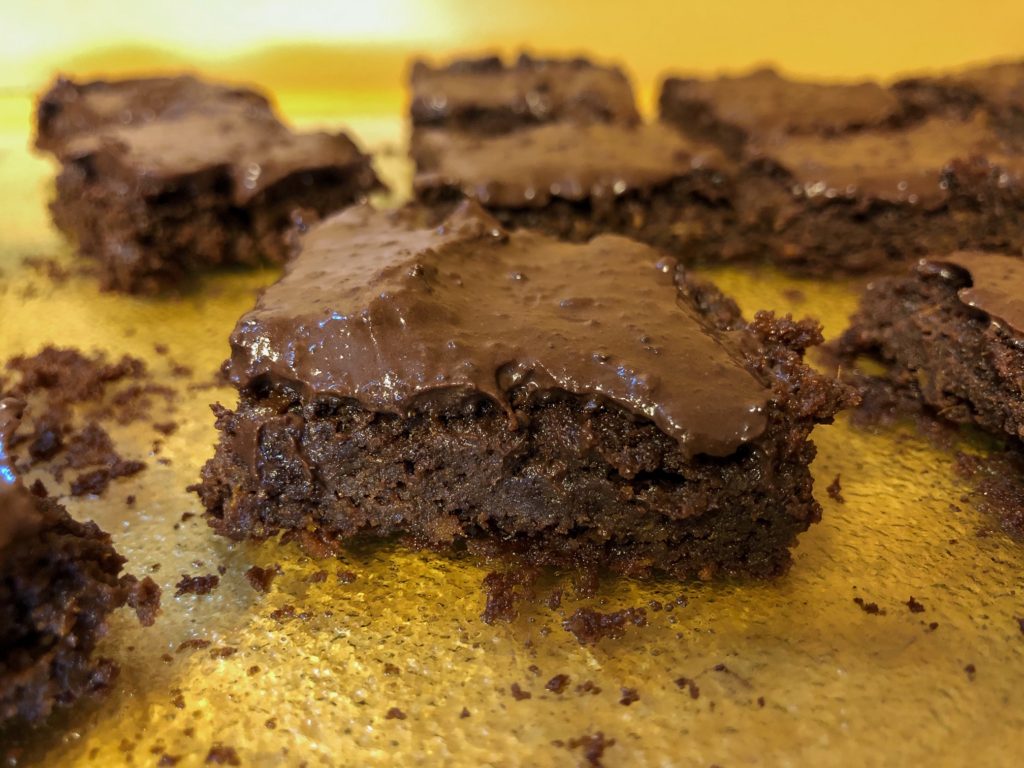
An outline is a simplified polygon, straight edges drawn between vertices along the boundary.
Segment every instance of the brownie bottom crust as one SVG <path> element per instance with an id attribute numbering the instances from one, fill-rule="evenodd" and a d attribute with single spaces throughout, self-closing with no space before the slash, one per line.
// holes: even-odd
<path id="1" fill-rule="evenodd" d="M 205 466 L 197 489 L 215 531 L 236 539 L 264 539 L 282 534 L 313 540 L 327 552 L 353 537 L 400 536 L 414 546 L 445 550 L 466 545 L 488 555 L 512 555 L 531 564 L 570 568 L 603 567 L 631 576 L 657 572 L 679 578 L 709 578 L 723 573 L 770 578 L 786 571 L 795 537 L 821 516 L 808 466 L 816 453 L 809 435 L 815 423 L 827 422 L 849 399 L 848 392 L 802 364 L 803 348 L 821 341 L 817 326 L 760 315 L 749 327 L 764 346 L 747 364 L 773 386 L 766 432 L 726 458 L 684 457 L 672 438 L 610 403 L 557 391 L 510 391 L 517 424 L 490 399 L 478 397 L 444 408 L 423 410 L 404 417 L 371 412 L 341 398 L 304 396 L 300 391 L 268 382 L 244 390 L 235 412 L 219 408 L 217 422 L 222 437 L 214 457 Z M 739 327 L 738 310 L 714 290 L 706 289 L 696 298 L 704 313 L 725 329 Z"/>
<path id="2" fill-rule="evenodd" d="M 992 322 L 990 316 L 963 303 L 957 292 L 968 284 L 966 278 L 959 280 L 937 273 L 880 279 L 870 286 L 838 347 L 843 358 L 850 361 L 863 354 L 881 361 L 885 366 L 885 377 L 899 389 L 911 392 L 941 417 L 954 423 L 974 425 L 988 431 L 1019 439 L 1024 437 L 1024 343 L 1002 324 Z"/>
<path id="3" fill-rule="evenodd" d="M 106 634 L 108 614 L 127 603 L 133 603 L 146 624 L 152 622 L 158 601 L 156 585 L 149 579 L 140 582 L 131 576 L 120 575 L 125 561 L 114 549 L 109 536 L 92 523 L 75 522 L 53 499 L 38 499 L 41 530 L 18 538 L 0 553 L 0 725 L 10 721 L 32 722 L 46 717 L 56 707 L 67 705 L 85 695 L 103 690 L 116 674 L 118 668 L 110 661 L 92 657 L 98 641 Z"/>
<path id="4" fill-rule="evenodd" d="M 151 197 L 124 194 L 116 180 L 105 181 L 85 162 L 67 161 L 57 179 L 55 200 L 50 204 L 54 222 L 77 246 L 81 254 L 97 262 L 103 289 L 149 294 L 181 283 L 189 274 L 218 267 L 236 265 L 281 264 L 291 255 L 291 232 L 303 230 L 321 218 L 363 199 L 373 174 L 368 165 L 363 173 L 324 171 L 306 172 L 289 176 L 242 205 L 233 202 L 228 180 L 215 177 L 192 180 Z"/>

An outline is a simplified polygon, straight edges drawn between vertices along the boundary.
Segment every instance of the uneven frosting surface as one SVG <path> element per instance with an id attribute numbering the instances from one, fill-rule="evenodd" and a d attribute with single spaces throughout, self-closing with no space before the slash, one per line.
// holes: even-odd
<path id="1" fill-rule="evenodd" d="M 67 144 L 68 157 L 98 156 L 101 163 L 110 163 L 108 170 L 130 178 L 171 179 L 213 168 L 228 167 L 233 181 L 233 198 L 241 205 L 290 174 L 327 168 L 345 168 L 364 163 L 366 158 L 345 134 L 312 133 L 296 134 L 276 122 L 252 121 L 242 113 L 229 111 L 221 113 L 196 112 L 174 119 L 154 121 L 135 126 L 107 129 L 98 134 L 81 137 Z"/>
<path id="2" fill-rule="evenodd" d="M 24 486 L 16 473 L 13 459 L 9 452 L 10 442 L 20 422 L 23 405 L 20 401 L 7 398 L 0 400 L 0 552 L 19 536 L 29 533 L 37 529 L 41 521 L 41 516 L 37 509 L 35 499 Z"/>
<path id="3" fill-rule="evenodd" d="M 714 80 L 669 80 L 666 84 L 666 98 L 707 102 L 718 120 L 737 125 L 748 131 L 758 134 L 782 133 L 829 132 L 880 124 L 897 114 L 900 108 L 899 100 L 891 93 L 876 83 L 828 84 L 797 81 L 782 77 L 772 70 L 763 69 L 742 76 L 721 78 Z"/>
<path id="4" fill-rule="evenodd" d="M 495 399 L 514 419 L 507 393 L 516 386 L 565 391 L 612 401 L 633 413 L 650 419 L 688 454 L 728 455 L 765 430 L 768 389 L 740 363 L 739 338 L 710 329 L 693 307 L 678 297 L 674 262 L 647 246 L 616 236 L 602 236 L 585 245 L 563 243 L 532 232 L 506 233 L 476 205 L 467 202 L 438 230 L 412 229 L 391 214 L 360 206 L 327 220 L 309 232 L 303 250 L 282 279 L 261 296 L 255 309 L 243 316 L 232 337 L 231 378 L 240 389 L 264 379 L 297 387 L 306 398 L 324 393 L 354 399 L 369 410 L 403 414 L 424 401 L 437 402 L 482 395 Z"/>
<path id="5" fill-rule="evenodd" d="M 637 123 L 639 119 L 631 86 L 622 72 L 615 68 L 597 66 L 581 60 L 545 60 L 522 57 L 512 66 L 505 66 L 497 59 L 458 63 L 450 67 L 434 68 L 419 62 L 411 73 L 413 121 L 428 123 L 442 123 L 450 117 L 505 109 L 541 121 L 565 117 L 602 117 L 612 122 Z"/>
<path id="6" fill-rule="evenodd" d="M 579 200 L 615 197 L 633 189 L 645 190 L 700 169 L 726 170 L 729 166 L 719 149 L 692 141 L 670 128 L 659 124 L 632 127 L 606 124 L 577 125 L 569 123 L 553 123 L 523 129 L 498 137 L 472 137 L 445 131 L 425 132 L 422 138 L 423 165 L 429 169 L 417 175 L 414 184 L 418 192 L 441 186 L 458 187 L 465 195 L 486 205 L 505 207 L 543 207 L 553 199 Z"/>
<path id="7" fill-rule="evenodd" d="M 1006 173 L 999 183 L 1020 184 L 1024 175 L 1024 156 L 1007 151 L 981 114 L 966 121 L 957 121 L 933 118 L 909 129 L 897 131 L 868 131 L 837 137 L 791 136 L 763 148 L 765 153 L 793 174 L 803 193 L 809 196 L 855 196 L 927 206 L 939 203 L 947 198 L 943 177 L 943 170 L 956 160 L 968 161 L 979 156 Z"/>
<path id="8" fill-rule="evenodd" d="M 1000 254 L 974 251 L 962 251 L 938 258 L 929 259 L 928 264 L 941 266 L 952 265 L 968 273 L 971 285 L 958 289 L 958 295 L 963 303 L 984 312 L 994 319 L 1006 325 L 1017 334 L 1024 334 L 1024 258 Z"/>

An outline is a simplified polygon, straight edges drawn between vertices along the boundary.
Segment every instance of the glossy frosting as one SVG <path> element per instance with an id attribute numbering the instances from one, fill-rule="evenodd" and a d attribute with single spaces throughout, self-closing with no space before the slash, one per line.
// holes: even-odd
<path id="1" fill-rule="evenodd" d="M 924 268 L 953 266 L 967 273 L 971 285 L 958 289 L 958 296 L 963 303 L 984 312 L 1017 334 L 1024 334 L 1024 258 L 1000 254 L 974 251 L 962 251 L 938 258 L 927 259 Z"/>
<path id="2" fill-rule="evenodd" d="M 264 380 L 296 388 L 306 398 L 325 393 L 355 400 L 371 411 L 403 414 L 424 403 L 487 396 L 501 405 L 516 424 L 508 393 L 514 386 L 563 391 L 609 400 L 652 422 L 677 440 L 684 454 L 728 455 L 765 430 L 768 389 L 742 365 L 738 345 L 752 339 L 713 331 L 692 306 L 678 297 L 674 262 L 647 246 L 616 236 L 602 236 L 585 245 L 563 243 L 532 232 L 506 233 L 474 203 L 465 203 L 440 229 L 418 229 L 401 220 L 401 215 L 360 206 L 333 217 L 311 230 L 285 276 L 261 296 L 255 308 L 241 319 L 232 337 L 231 378 L 242 389 Z"/>
<path id="3" fill-rule="evenodd" d="M 867 131 L 836 137 L 792 136 L 764 145 L 761 150 L 793 175 L 797 183 L 796 193 L 810 197 L 865 197 L 883 201 L 916 204 L 927 207 L 939 204 L 948 198 L 943 172 L 953 161 L 981 157 L 1003 172 L 999 183 L 1020 184 L 1024 175 L 1024 156 L 1009 151 L 990 128 L 984 115 L 978 114 L 965 122 L 932 118 L 908 129 L 897 131 Z"/>
<path id="4" fill-rule="evenodd" d="M 722 170 L 730 168 L 719 149 L 691 140 L 661 124 L 632 127 L 606 124 L 577 125 L 569 123 L 553 123 L 523 129 L 498 137 L 471 137 L 447 131 L 424 132 L 421 145 L 424 171 L 418 174 L 413 184 L 418 193 L 438 187 L 457 187 L 467 196 L 489 206 L 540 208 L 556 198 L 573 201 L 613 198 L 632 190 L 646 190 L 701 169 Z"/>
<path id="5" fill-rule="evenodd" d="M 153 182 L 154 191 L 161 191 L 167 180 L 198 173 L 208 169 L 228 168 L 232 183 L 232 197 L 236 203 L 243 204 L 274 184 L 292 174 L 329 168 L 353 169 L 369 162 L 345 134 L 314 133 L 296 134 L 276 122 L 253 121 L 239 111 L 222 112 L 197 112 L 173 119 L 152 121 L 138 125 L 108 129 L 96 134 L 80 137 L 68 143 L 65 156 L 79 159 L 90 158 L 107 174 L 118 176 L 130 182 Z"/>
<path id="6" fill-rule="evenodd" d="M 36 500 L 25 487 L 16 473 L 13 459 L 9 453 L 10 443 L 19 424 L 24 405 L 19 401 L 8 398 L 0 400 L 0 551 L 21 535 L 30 534 L 39 528 L 42 519 L 36 505 Z"/>
<path id="7" fill-rule="evenodd" d="M 523 55 L 511 66 L 505 66 L 497 57 L 457 63 L 438 69 L 418 61 L 411 74 L 413 122 L 428 124 L 442 124 L 461 115 L 477 115 L 491 111 L 507 110 L 539 122 L 565 118 L 604 119 L 612 122 L 637 123 L 639 119 L 630 83 L 620 69 L 595 65 L 583 60 L 536 59 Z"/>
<path id="8" fill-rule="evenodd" d="M 762 69 L 745 75 L 712 80 L 670 79 L 666 82 L 663 100 L 706 102 L 716 120 L 736 125 L 753 134 L 826 132 L 839 132 L 848 129 L 881 124 L 898 113 L 901 103 L 892 93 L 873 82 L 832 84 L 803 82 L 785 78 L 770 69 Z"/>

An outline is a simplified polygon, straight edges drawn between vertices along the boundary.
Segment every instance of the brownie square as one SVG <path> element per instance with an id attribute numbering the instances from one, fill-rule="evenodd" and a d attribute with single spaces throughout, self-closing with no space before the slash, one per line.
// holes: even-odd
<path id="1" fill-rule="evenodd" d="M 1024 122 L 1012 129 L 1015 91 L 1008 68 L 962 75 L 963 82 L 984 82 L 988 86 L 958 85 L 960 97 L 938 87 L 944 80 L 924 79 L 886 88 L 875 83 L 827 84 L 791 81 L 770 71 L 708 81 L 668 78 L 660 96 L 661 119 L 692 138 L 715 142 L 741 166 L 735 199 L 745 257 L 759 254 L 785 266 L 814 274 L 898 269 L 913 258 L 967 248 L 1020 253 L 1024 243 Z"/>
<path id="2" fill-rule="evenodd" d="M 57 501 L 26 489 L 17 478 L 7 449 L 21 405 L 9 399 L 0 401 L 0 726 L 14 721 L 27 722 L 43 719 L 56 707 L 68 705 L 84 695 L 101 691 L 118 671 L 111 661 L 93 657 L 97 642 L 106 633 L 108 614 L 128 603 L 135 607 L 143 623 L 151 624 L 159 607 L 159 588 L 148 577 L 142 581 L 121 573 L 125 560 L 115 550 L 108 535 L 91 522 L 77 523 Z"/>
<path id="3" fill-rule="evenodd" d="M 399 536 L 412 544 L 444 551 L 458 546 L 557 567 L 601 567 L 636 576 L 658 571 L 678 578 L 739 574 L 770 578 L 787 570 L 796 536 L 820 517 L 808 465 L 816 452 L 808 434 L 849 402 L 849 391 L 802 364 L 805 347 L 821 342 L 817 325 L 760 314 L 748 324 L 732 301 L 678 269 L 675 260 L 641 243 L 612 235 L 573 245 L 525 229 L 510 233 L 473 203 L 465 203 L 439 227 L 423 227 L 417 211 L 381 212 L 359 206 L 321 223 L 305 237 L 302 252 L 235 328 L 227 371 L 240 394 L 236 410 L 216 409 L 221 440 L 197 487 L 213 529 L 232 538 L 296 537 L 323 556 L 352 538 Z"/>
<path id="4" fill-rule="evenodd" d="M 730 242 L 739 227 L 733 200 L 737 168 L 716 146 L 698 143 L 662 125 L 575 124 L 562 122 L 526 128 L 498 137 L 481 137 L 442 131 L 423 132 L 420 148 L 421 169 L 413 181 L 417 200 L 443 215 L 465 197 L 481 203 L 503 226 L 533 228 L 560 238 L 583 242 L 600 233 L 621 233 L 666 249 L 688 263 L 703 259 L 713 261 L 744 247 L 740 241 Z"/>
<path id="5" fill-rule="evenodd" d="M 52 210 L 56 225 L 77 243 L 80 253 L 98 262 L 102 287 L 131 292 L 153 292 L 178 284 L 188 275 L 205 268 L 237 264 L 281 263 L 288 257 L 291 233 L 382 188 L 369 160 L 344 133 L 295 133 L 279 122 L 259 95 L 178 79 L 158 85 L 85 85 L 78 99 L 68 98 L 68 109 L 40 108 L 40 140 L 54 149 L 62 163 Z M 145 115 L 146 119 L 117 120 L 117 114 Z M 73 85 L 61 82 L 53 91 L 61 94 Z M 62 103 L 52 93 L 43 104 Z"/>
<path id="6" fill-rule="evenodd" d="M 981 252 L 959 252 L 923 260 L 906 275 L 881 279 L 870 285 L 839 344 L 840 353 L 851 362 L 863 354 L 879 361 L 885 366 L 885 378 L 899 390 L 910 392 L 941 417 L 955 423 L 971 424 L 990 432 L 1019 441 L 1024 435 L 1024 258 Z"/>

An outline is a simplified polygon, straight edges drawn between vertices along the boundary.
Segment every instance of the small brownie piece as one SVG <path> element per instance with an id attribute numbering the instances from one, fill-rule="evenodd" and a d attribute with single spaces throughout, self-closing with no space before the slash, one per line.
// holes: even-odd
<path id="1" fill-rule="evenodd" d="M 77 523 L 57 501 L 27 490 L 17 477 L 8 448 L 22 406 L 16 400 L 0 400 L 0 726 L 12 720 L 33 721 L 46 717 L 55 707 L 68 705 L 83 695 L 101 691 L 117 672 L 116 666 L 108 660 L 93 658 L 94 647 L 107 630 L 107 617 L 112 611 L 128 603 L 135 607 L 143 623 L 151 624 L 159 605 L 159 588 L 148 577 L 141 582 L 120 572 L 125 561 L 114 549 L 109 536 L 91 522 Z"/>
<path id="2" fill-rule="evenodd" d="M 415 62 L 411 75 L 412 102 L 411 111 L 413 127 L 437 127 L 479 134 L 498 134 L 533 124 L 564 120 L 637 124 L 639 118 L 632 89 L 628 79 L 619 68 L 595 64 L 585 59 L 544 59 L 522 54 L 513 65 L 507 66 L 497 57 L 457 61 L 442 67 L 434 67 L 422 61 Z"/>
<path id="3" fill-rule="evenodd" d="M 911 390 L 942 417 L 957 423 L 972 424 L 994 433 L 1024 439 L 1024 258 L 980 252 L 958 252 L 922 261 L 908 276 L 880 279 L 869 286 L 862 299 L 860 307 L 840 341 L 839 349 L 847 360 L 865 354 L 881 360 L 887 367 L 886 377 L 897 387 Z"/>
<path id="4" fill-rule="evenodd" d="M 274 123 L 279 122 L 266 96 L 249 89 L 202 81 L 192 76 L 177 76 L 77 83 L 61 76 L 40 99 L 37 110 L 36 148 L 60 155 L 67 142 L 80 135 L 92 133 L 104 128 L 137 125 L 203 111 L 214 113 L 237 111 L 249 119 Z"/>
<path id="5" fill-rule="evenodd" d="M 711 80 L 671 77 L 664 81 L 659 99 L 660 118 L 698 140 L 718 143 L 733 157 L 742 155 L 749 140 L 781 134 L 803 134 L 832 135 L 881 125 L 898 120 L 903 111 L 903 105 L 897 96 L 876 83 L 827 84 L 792 80 L 781 76 L 771 69 L 761 69 L 745 75 Z"/>
<path id="6" fill-rule="evenodd" d="M 152 292 L 173 285 L 199 269 L 231 264 L 281 263 L 289 256 L 289 233 L 359 200 L 380 186 L 369 160 L 345 134 L 295 133 L 279 122 L 258 95 L 180 79 L 151 82 L 152 92 L 141 86 L 119 88 L 107 82 L 99 89 L 62 82 L 55 90 L 80 89 L 82 104 L 70 97 L 68 109 L 40 110 L 40 140 L 45 135 L 63 164 L 52 209 L 56 225 L 76 241 L 82 254 L 99 261 L 102 287 L 132 292 Z M 108 119 L 119 111 L 152 116 L 123 125 Z M 163 111 L 147 109 L 149 93 L 158 94 Z"/>
<path id="7" fill-rule="evenodd" d="M 741 247 L 724 245 L 738 228 L 732 201 L 735 167 L 716 147 L 691 140 L 662 125 L 628 126 L 601 124 L 578 125 L 562 122 L 527 128 L 499 137 L 476 137 L 444 131 L 424 133 L 421 143 L 421 169 L 413 182 L 418 201 L 443 214 L 453 208 L 464 196 L 479 202 L 506 227 L 529 227 L 568 240 L 585 241 L 600 233 L 620 233 L 665 248 L 689 262 L 703 257 L 717 261 L 724 249 Z"/>
<path id="8" fill-rule="evenodd" d="M 731 302 L 709 286 L 692 282 L 669 256 L 617 235 L 572 245 L 531 231 L 506 232 L 474 203 L 465 203 L 440 228 L 418 228 L 410 211 L 387 213 L 356 207 L 321 224 L 305 236 L 303 251 L 236 327 L 228 371 L 241 396 L 235 412 L 217 408 L 221 441 L 197 488 L 213 529 L 235 539 L 297 536 L 322 553 L 357 535 L 400 535 L 413 544 L 442 550 L 465 542 L 487 554 L 515 555 L 535 564 L 605 566 L 628 575 L 659 571 L 681 578 L 731 573 L 768 577 L 785 572 L 796 536 L 820 517 L 808 465 L 815 453 L 809 432 L 848 402 L 848 391 L 802 364 L 803 349 L 821 341 L 817 326 L 761 314 L 748 325 Z"/>

